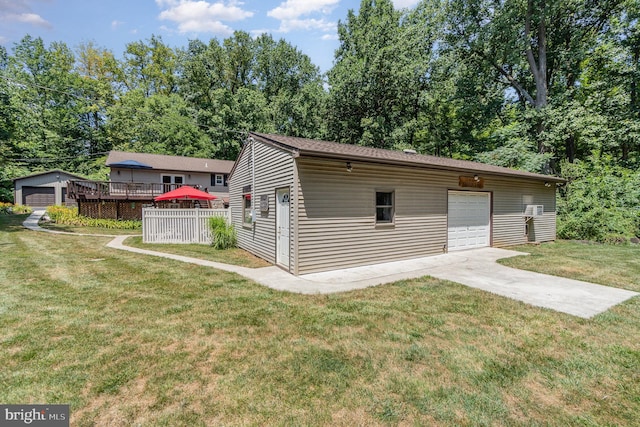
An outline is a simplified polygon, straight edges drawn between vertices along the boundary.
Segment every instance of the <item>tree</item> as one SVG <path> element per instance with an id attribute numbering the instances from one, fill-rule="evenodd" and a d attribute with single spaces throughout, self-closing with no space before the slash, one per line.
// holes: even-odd
<path id="1" fill-rule="evenodd" d="M 329 72 L 330 95 L 328 101 L 328 137 L 342 142 L 386 148 L 412 143 L 416 127 L 409 123 L 417 119 L 421 110 L 421 93 L 426 89 L 431 50 L 434 42 L 433 32 L 437 27 L 418 23 L 422 18 L 432 23 L 429 13 L 418 14 L 429 8 L 424 6 L 408 17 L 395 10 L 390 0 L 362 0 L 358 15 L 351 9 L 345 22 L 339 22 L 338 29 L 340 45 L 335 54 L 335 65 Z"/>
<path id="2" fill-rule="evenodd" d="M 162 38 L 154 35 L 146 43 L 142 41 L 129 43 L 126 48 L 122 65 L 124 81 L 127 90 L 141 89 L 146 96 L 158 93 L 166 95 L 173 93 L 177 90 L 176 75 L 178 69 L 177 56 L 175 51 L 163 43 Z"/>
<path id="3" fill-rule="evenodd" d="M 116 149 L 128 151 L 199 157 L 206 157 L 211 151 L 208 147 L 209 141 L 205 133 L 200 130 L 190 113 L 190 109 L 183 99 L 176 94 L 156 94 L 146 97 L 142 89 L 126 92 L 118 103 L 108 109 L 110 119 L 106 129 L 110 144 Z"/>

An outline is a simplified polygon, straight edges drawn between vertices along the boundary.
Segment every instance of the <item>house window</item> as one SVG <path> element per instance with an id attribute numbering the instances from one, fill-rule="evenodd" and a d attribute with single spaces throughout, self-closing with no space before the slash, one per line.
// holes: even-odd
<path id="1" fill-rule="evenodd" d="M 228 174 L 211 174 L 211 186 L 222 186 L 227 187 L 228 185 Z"/>
<path id="2" fill-rule="evenodd" d="M 393 223 L 394 219 L 394 191 L 388 192 L 376 191 L 376 223 L 378 224 Z"/>
<path id="3" fill-rule="evenodd" d="M 251 225 L 253 221 L 252 220 L 252 205 L 251 194 L 244 194 L 243 197 L 243 224 L 246 225 Z"/>
<path id="4" fill-rule="evenodd" d="M 164 184 L 183 184 L 184 182 L 184 176 L 182 175 L 162 175 L 161 177 L 163 185 Z"/>

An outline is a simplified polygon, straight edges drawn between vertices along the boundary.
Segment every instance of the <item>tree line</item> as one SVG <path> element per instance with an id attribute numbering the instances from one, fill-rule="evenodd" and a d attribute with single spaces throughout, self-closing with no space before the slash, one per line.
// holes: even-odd
<path id="1" fill-rule="evenodd" d="M 640 234 L 639 190 L 640 142 L 640 3 L 630 0 L 423 0 L 413 9 L 396 10 L 390 0 L 362 0 L 359 11 L 350 11 L 338 25 L 339 47 L 334 53 L 333 67 L 325 74 L 291 43 L 264 34 L 256 38 L 240 31 L 223 40 L 191 40 L 186 47 L 171 48 L 159 37 L 127 44 L 121 59 L 90 42 L 72 49 L 61 41 L 46 46 L 41 39 L 26 36 L 9 51 L 0 48 L 0 180 L 29 172 L 57 167 L 94 177 L 104 177 L 104 153 L 112 149 L 233 159 L 238 155 L 244 133 L 248 130 L 323 139 L 390 149 L 412 148 L 421 153 L 473 160 L 532 171 L 567 176 L 571 182 L 561 190 L 560 210 L 584 209 L 566 203 L 570 194 L 597 201 L 602 195 L 588 193 L 590 185 L 574 192 L 572 185 L 587 177 L 600 177 L 593 186 L 611 176 L 621 181 L 615 185 L 631 192 L 625 196 L 625 227 L 612 229 L 609 234 Z"/>

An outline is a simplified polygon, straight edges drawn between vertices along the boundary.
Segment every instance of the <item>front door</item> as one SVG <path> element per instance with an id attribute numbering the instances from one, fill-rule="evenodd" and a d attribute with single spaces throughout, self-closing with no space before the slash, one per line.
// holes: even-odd
<path id="1" fill-rule="evenodd" d="M 277 233 L 276 240 L 276 263 L 288 268 L 290 259 L 290 207 L 290 193 L 288 188 L 276 190 L 277 205 L 276 214 L 276 229 Z"/>

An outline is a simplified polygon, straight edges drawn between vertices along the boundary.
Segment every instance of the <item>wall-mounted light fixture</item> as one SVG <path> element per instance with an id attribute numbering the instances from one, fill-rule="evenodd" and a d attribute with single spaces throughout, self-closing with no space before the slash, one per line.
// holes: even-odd
<path id="1" fill-rule="evenodd" d="M 480 179 L 478 175 L 476 173 L 473 178 L 475 182 L 478 182 Z"/>
<path id="2" fill-rule="evenodd" d="M 544 183 L 545 187 L 551 187 L 551 183 L 547 182 Z"/>
<path id="3" fill-rule="evenodd" d="M 346 168 L 348 172 L 352 172 L 352 166 L 351 162 L 347 162 L 346 164 Z"/>

